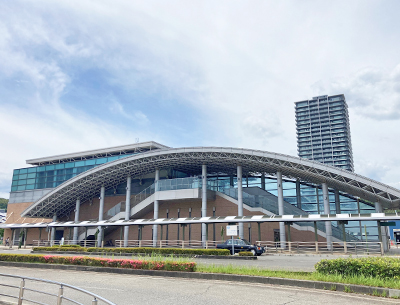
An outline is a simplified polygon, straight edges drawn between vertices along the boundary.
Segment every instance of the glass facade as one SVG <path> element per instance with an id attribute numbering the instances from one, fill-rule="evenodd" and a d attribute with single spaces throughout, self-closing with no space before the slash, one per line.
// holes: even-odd
<path id="1" fill-rule="evenodd" d="M 95 159 L 78 161 L 32 167 L 26 168 L 14 169 L 11 189 L 12 192 L 48 188 L 53 188 L 81 173 L 99 165 L 125 157 L 130 155 L 120 155 L 116 156 L 104 157 Z"/>
<path id="2" fill-rule="evenodd" d="M 344 95 L 329 96 L 325 95 L 308 100 L 295 103 L 298 153 L 299 157 L 317 161 L 323 163 L 345 169 L 350 171 L 354 171 L 348 109 Z"/>

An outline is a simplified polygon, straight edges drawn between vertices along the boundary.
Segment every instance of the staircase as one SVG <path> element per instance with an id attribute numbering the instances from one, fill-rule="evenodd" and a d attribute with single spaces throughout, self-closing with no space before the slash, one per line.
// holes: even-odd
<path id="1" fill-rule="evenodd" d="M 258 187 L 248 187 L 243 189 L 243 203 L 250 207 L 255 208 L 259 207 L 275 215 L 279 215 L 278 201 L 278 197 Z M 284 202 L 284 214 L 291 215 L 308 215 L 310 214 L 285 201 Z M 218 188 L 218 191 L 236 200 L 238 200 L 237 188 L 230 187 L 226 188 Z M 343 230 L 340 228 L 332 224 L 332 236 L 338 240 L 343 240 Z M 346 241 L 360 241 L 358 238 L 346 232 Z M 326 233 L 325 224 L 321 222 L 317 222 L 317 227 L 319 231 Z M 309 223 L 305 222 L 296 222 L 297 225 L 304 227 L 310 227 Z"/>

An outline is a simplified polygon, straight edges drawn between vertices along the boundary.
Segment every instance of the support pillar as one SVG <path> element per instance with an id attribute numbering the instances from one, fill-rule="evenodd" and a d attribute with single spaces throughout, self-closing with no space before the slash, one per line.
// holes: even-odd
<path id="1" fill-rule="evenodd" d="M 101 188 L 100 192 L 100 196 L 99 213 L 99 221 L 103 221 L 104 207 L 105 193 L 105 189 L 104 184 Z M 103 232 L 104 228 L 101 226 L 98 227 L 99 232 L 97 237 L 97 247 L 101 247 L 102 246 L 103 238 Z"/>
<path id="2" fill-rule="evenodd" d="M 277 180 L 278 200 L 278 205 L 279 215 L 284 215 L 284 208 L 283 189 L 283 185 L 282 174 L 279 170 L 277 173 Z M 279 222 L 280 238 L 280 244 L 282 249 L 286 249 L 286 239 L 285 226 L 284 222 Z"/>
<path id="3" fill-rule="evenodd" d="M 242 175 L 242 167 L 243 166 L 239 165 L 237 167 L 237 177 L 238 197 L 238 216 L 243 216 L 243 194 Z M 244 237 L 244 227 L 243 222 L 240 222 L 238 228 L 239 226 L 239 236 L 242 240 Z"/>
<path id="4" fill-rule="evenodd" d="M 324 213 L 326 214 L 330 214 L 329 194 L 328 187 L 326 183 L 322 183 L 323 198 L 324 208 Z M 326 221 L 325 223 L 326 231 L 326 236 L 327 248 L 328 250 L 332 250 L 332 225 L 330 221 Z"/>
<path id="5" fill-rule="evenodd" d="M 54 244 L 56 232 L 56 228 L 54 227 L 52 227 L 51 230 L 51 235 L 50 246 L 53 246 Z M 55 214 L 53 217 L 53 222 L 56 222 L 57 221 L 57 217 Z"/>
<path id="6" fill-rule="evenodd" d="M 131 208 L 130 204 L 131 190 L 131 176 L 128 176 L 127 179 L 126 193 L 125 208 L 125 220 L 129 220 L 130 218 Z M 128 247 L 129 233 L 129 226 L 124 226 L 124 239 L 123 243 L 124 247 Z"/>
<path id="7" fill-rule="evenodd" d="M 264 191 L 265 189 L 265 173 L 262 173 L 261 178 L 261 187 Z"/>
<path id="8" fill-rule="evenodd" d="M 335 204 L 336 214 L 340 214 L 341 212 L 340 204 L 340 200 L 339 191 L 337 190 L 335 190 Z"/>
<path id="9" fill-rule="evenodd" d="M 153 225 L 153 247 L 156 247 L 157 245 L 158 233 L 158 225 L 154 224 L 156 225 Z M 159 202 L 158 200 L 154 200 L 154 211 L 153 217 L 154 219 L 158 219 L 159 217 Z M 155 193 L 159 191 L 159 187 L 158 186 L 160 177 L 160 173 L 159 169 L 156 169 L 155 174 Z"/>
<path id="10" fill-rule="evenodd" d="M 383 251 L 386 252 L 388 251 L 388 246 L 387 231 L 387 227 L 383 226 L 380 225 L 380 221 L 378 221 L 378 229 L 379 239 L 382 243 Z M 383 211 L 382 206 L 380 202 L 375 202 L 375 211 L 378 213 L 383 213 Z"/>
<path id="11" fill-rule="evenodd" d="M 300 180 L 298 179 L 296 179 L 296 196 L 297 206 L 300 210 L 302 208 L 301 195 Z"/>
<path id="12" fill-rule="evenodd" d="M 201 216 L 206 218 L 207 214 L 207 167 L 204 163 L 202 166 L 202 203 Z M 205 223 L 202 223 L 202 234 L 201 238 L 203 247 L 205 247 L 206 242 L 207 238 L 206 225 Z"/>
<path id="13" fill-rule="evenodd" d="M 80 204 L 80 199 L 78 199 L 76 200 L 75 217 L 74 221 L 75 223 L 79 222 Z M 77 244 L 78 242 L 78 231 L 79 227 L 74 227 L 73 230 L 73 244 Z"/>

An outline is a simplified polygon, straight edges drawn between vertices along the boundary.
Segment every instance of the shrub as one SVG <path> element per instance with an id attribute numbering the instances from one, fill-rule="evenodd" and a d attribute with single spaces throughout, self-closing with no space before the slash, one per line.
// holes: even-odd
<path id="1" fill-rule="evenodd" d="M 400 258 L 378 257 L 366 257 L 364 258 L 352 258 L 344 259 L 342 258 L 330 260 L 322 260 L 315 265 L 315 269 L 322 274 L 339 274 L 345 276 L 356 276 L 360 275 L 368 277 L 374 277 L 386 279 L 400 279 Z"/>
<path id="2" fill-rule="evenodd" d="M 21 262 L 52 264 L 79 265 L 101 267 L 126 268 L 133 269 L 161 270 L 189 272 L 194 272 L 196 268 L 196 263 L 192 262 L 155 261 L 125 259 L 118 259 L 98 258 L 70 256 L 36 255 L 12 254 L 0 254 L 0 261 Z"/>
<path id="3" fill-rule="evenodd" d="M 52 252 L 63 251 L 82 252 L 86 252 L 88 248 L 84 248 L 79 246 L 60 246 L 56 245 L 58 246 L 46 247 L 35 247 L 34 246 L 33 251 L 41 251 Z"/>
<path id="4" fill-rule="evenodd" d="M 68 247 L 75 248 L 83 248 L 79 245 L 61 245 L 58 247 L 65 248 L 70 248 Z"/>
<path id="5" fill-rule="evenodd" d="M 253 256 L 253 253 L 248 251 L 241 251 L 240 253 L 239 251 L 239 256 Z"/>

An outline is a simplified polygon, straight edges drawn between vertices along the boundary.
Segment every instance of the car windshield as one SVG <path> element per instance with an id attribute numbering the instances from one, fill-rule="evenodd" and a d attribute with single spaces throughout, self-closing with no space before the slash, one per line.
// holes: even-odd
<path id="1" fill-rule="evenodd" d="M 234 239 L 234 245 L 251 245 L 247 240 L 241 239 Z M 232 240 L 230 239 L 225 242 L 228 245 L 232 245 Z"/>

